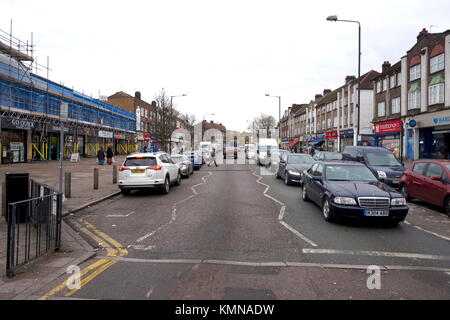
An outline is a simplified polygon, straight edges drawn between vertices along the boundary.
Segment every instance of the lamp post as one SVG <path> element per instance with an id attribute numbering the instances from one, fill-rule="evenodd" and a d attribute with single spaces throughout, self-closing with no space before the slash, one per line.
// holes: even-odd
<path id="1" fill-rule="evenodd" d="M 358 87 L 357 106 L 356 111 L 357 109 L 357 123 L 356 140 L 360 137 L 359 136 L 360 126 L 360 80 L 361 74 L 360 76 L 361 62 L 361 25 L 359 21 L 351 20 L 344 20 L 338 19 L 337 15 L 327 16 L 327 21 L 331 21 L 338 22 L 336 21 L 344 22 L 357 23 L 358 25 L 358 81 L 357 79 Z M 359 144 L 356 142 L 358 141 L 354 141 L 354 145 L 355 145 Z"/>
<path id="2" fill-rule="evenodd" d="M 278 124 L 279 128 L 279 145 L 281 145 L 281 96 L 274 96 L 269 94 L 265 94 L 266 97 L 274 97 L 278 98 L 279 104 L 279 120 Z"/>
<path id="3" fill-rule="evenodd" d="M 173 98 L 176 97 L 183 97 L 188 95 L 186 94 L 181 94 L 183 95 L 178 95 L 170 96 L 170 108 L 169 121 L 169 125 L 171 129 L 172 130 L 173 110 Z M 171 143 L 172 141 L 171 137 L 169 143 L 170 155 L 172 151 Z"/>

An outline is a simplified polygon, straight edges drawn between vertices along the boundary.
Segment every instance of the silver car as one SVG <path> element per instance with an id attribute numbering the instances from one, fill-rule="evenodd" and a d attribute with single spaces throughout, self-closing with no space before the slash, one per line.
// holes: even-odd
<path id="1" fill-rule="evenodd" d="M 175 163 L 179 166 L 181 175 L 186 178 L 190 177 L 194 170 L 193 165 L 191 160 L 189 160 L 187 156 L 180 154 L 176 155 L 172 155 L 171 158 Z"/>

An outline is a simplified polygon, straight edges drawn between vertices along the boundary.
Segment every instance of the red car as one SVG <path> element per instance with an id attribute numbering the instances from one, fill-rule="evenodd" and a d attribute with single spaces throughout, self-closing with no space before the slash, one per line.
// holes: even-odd
<path id="1" fill-rule="evenodd" d="M 450 160 L 415 160 L 411 168 L 406 170 L 403 174 L 400 180 L 400 188 L 401 192 L 408 202 L 413 198 L 415 198 L 443 207 L 447 215 L 450 217 Z"/>

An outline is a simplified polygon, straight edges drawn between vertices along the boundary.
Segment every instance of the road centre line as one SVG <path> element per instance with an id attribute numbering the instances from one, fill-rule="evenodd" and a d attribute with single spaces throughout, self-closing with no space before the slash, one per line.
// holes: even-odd
<path id="1" fill-rule="evenodd" d="M 277 203 L 281 205 L 280 212 L 278 218 L 280 224 L 282 225 L 291 232 L 301 239 L 309 244 L 314 247 L 317 247 L 318 245 L 310 239 L 301 233 L 284 221 L 283 220 L 285 212 L 286 206 L 284 203 L 267 194 L 267 192 L 270 188 L 270 186 L 259 181 L 262 179 L 262 176 L 257 175 L 254 170 L 253 172 L 252 170 L 252 174 L 258 178 L 256 182 L 266 187 L 267 188 L 263 191 L 263 195 Z"/>
<path id="2" fill-rule="evenodd" d="M 305 254 L 333 254 L 352 255 L 371 256 L 386 257 L 407 258 L 414 259 L 437 260 L 450 261 L 450 256 L 433 255 L 425 254 L 407 253 L 393 252 L 371 251 L 346 250 L 321 249 L 320 249 L 303 248 L 302 251 Z"/>
<path id="3" fill-rule="evenodd" d="M 237 266 L 258 267 L 306 267 L 321 268 L 344 269 L 366 270 L 371 265 L 336 264 L 317 263 L 299 262 L 284 262 L 280 261 L 264 262 L 240 261 L 227 260 L 201 259 L 144 259 L 138 258 L 116 257 L 110 257 L 109 260 L 133 263 L 165 264 L 202 264 L 225 265 Z M 445 272 L 445 273 L 450 272 L 450 268 L 438 267 L 414 266 L 390 265 L 379 265 L 380 269 L 385 271 L 389 270 L 420 271 Z"/>
<path id="4" fill-rule="evenodd" d="M 213 174 L 209 170 L 208 175 L 201 177 L 201 178 L 203 182 L 195 185 L 191 187 L 191 191 L 192 190 L 194 194 L 189 196 L 188 197 L 173 204 L 172 207 L 171 219 L 167 222 L 164 224 L 160 226 L 155 230 L 152 231 L 137 239 L 136 242 L 139 243 L 152 236 L 159 231 L 166 227 L 172 223 L 176 220 L 177 205 L 178 205 L 189 200 L 193 198 L 197 195 L 199 194 L 195 189 L 195 187 L 199 186 L 206 183 L 206 182 L 205 178 L 209 177 Z"/>

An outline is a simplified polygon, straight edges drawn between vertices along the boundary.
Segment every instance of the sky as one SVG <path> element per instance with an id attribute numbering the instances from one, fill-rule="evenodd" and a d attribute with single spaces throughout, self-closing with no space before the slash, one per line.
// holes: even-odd
<path id="1" fill-rule="evenodd" d="M 33 36 L 38 63 L 45 64 L 48 56 L 50 63 L 50 79 L 95 97 L 123 91 L 132 95 L 139 90 L 143 100 L 150 102 L 162 88 L 170 95 L 187 95 L 174 99 L 174 104 L 180 112 L 194 114 L 199 122 L 204 118 L 222 123 L 230 130 L 244 131 L 253 118 L 262 113 L 273 115 L 278 121 L 278 100 L 264 94 L 281 96 L 282 113 L 293 104 L 307 103 L 325 89 L 334 89 L 342 85 L 346 75 L 357 75 L 358 24 L 326 21 L 327 15 L 337 15 L 339 19 L 358 20 L 362 26 L 362 41 L 361 74 L 373 69 L 380 72 L 383 61 L 398 62 L 414 44 L 419 31 L 425 28 L 435 33 L 450 29 L 450 0 L 333 1 L 241 0 L 135 0 L 121 1 L 111 0 L 41 1 L 2 0 L 0 4 L 0 29 L 9 32 L 12 19 L 14 37 L 27 41 Z"/>

